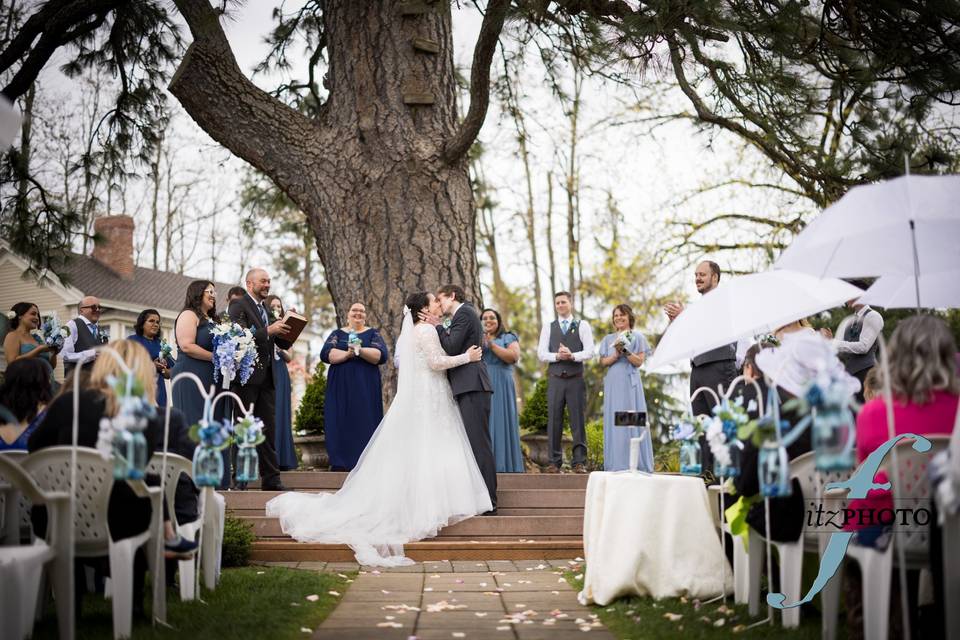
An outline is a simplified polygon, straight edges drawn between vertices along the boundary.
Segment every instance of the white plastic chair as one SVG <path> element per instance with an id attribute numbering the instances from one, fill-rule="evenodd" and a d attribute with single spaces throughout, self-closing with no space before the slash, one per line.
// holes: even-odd
<path id="1" fill-rule="evenodd" d="M 771 541 L 772 546 L 778 551 L 780 587 L 788 602 L 795 602 L 801 598 L 803 553 L 816 553 L 821 555 L 825 549 L 828 537 L 817 532 L 807 531 L 795 542 L 781 542 Z M 810 451 L 790 461 L 791 479 L 798 479 L 805 503 L 824 495 L 823 487 L 828 483 L 842 481 L 849 478 L 851 471 L 833 472 L 818 472 L 815 467 L 815 453 Z M 748 611 L 753 617 L 760 614 L 760 579 L 763 563 L 765 538 L 755 530 L 751 529 L 748 557 L 750 575 L 748 582 L 750 593 L 748 599 Z M 800 622 L 800 607 L 780 610 L 784 628 L 796 628 Z M 826 585 L 821 593 L 835 593 L 839 595 L 841 577 L 837 576 Z M 826 619 L 830 603 L 834 605 L 833 615 L 835 619 L 839 604 L 831 598 L 822 600 Z"/>
<path id="2" fill-rule="evenodd" d="M 846 558 L 855 560 L 859 564 L 862 575 L 862 599 L 864 627 L 864 637 L 886 639 L 888 635 L 892 568 L 897 565 L 897 554 L 893 552 L 895 547 L 903 546 L 907 569 L 920 569 L 929 567 L 929 525 L 901 527 L 896 525 L 890 544 L 883 551 L 850 543 L 846 551 Z M 911 503 L 931 499 L 930 484 L 927 478 L 927 464 L 934 455 L 947 447 L 949 436 L 935 435 L 925 435 L 932 445 L 929 451 L 921 453 L 912 449 L 913 440 L 900 441 L 896 444 L 900 468 L 893 470 L 893 451 L 886 457 L 884 466 L 901 499 Z M 828 618 L 824 604 L 824 626 L 830 625 L 829 634 L 825 633 L 825 637 L 835 638 L 837 620 L 835 614 Z M 831 611 L 838 609 L 839 592 L 829 594 L 825 591 L 822 595 L 825 603 L 829 597 L 834 601 L 830 606 Z M 948 599 L 947 608 L 951 606 Z"/>
<path id="3" fill-rule="evenodd" d="M 29 500 L 24 497 L 21 491 L 10 483 L 4 481 L 2 472 L 0 474 L 0 545 L 10 545 L 15 546 L 20 544 L 21 527 L 29 516 L 30 506 Z M 0 456 L 19 463 L 29 454 L 24 450 L 7 450 L 0 452 Z"/>
<path id="4" fill-rule="evenodd" d="M 210 590 L 214 590 L 219 582 L 221 571 L 222 548 L 225 523 L 225 499 L 211 487 L 204 487 L 201 492 L 201 505 L 200 509 L 202 524 L 200 559 L 200 563 L 205 587 Z"/>
<path id="5" fill-rule="evenodd" d="M 175 498 L 177 487 L 181 474 L 185 474 L 192 479 L 192 462 L 182 456 L 171 453 L 156 453 L 148 465 L 148 472 L 160 474 L 164 458 L 166 456 L 165 478 L 164 483 L 167 508 L 178 534 L 187 539 L 196 541 L 202 522 L 201 518 L 182 524 L 177 524 L 175 516 Z M 186 601 L 196 599 L 195 589 L 197 557 L 186 560 L 180 560 L 178 564 L 180 579 L 180 592 L 181 600 Z"/>
<path id="6" fill-rule="evenodd" d="M 148 487 L 141 481 L 127 481 L 138 496 L 150 498 L 152 505 L 152 522 L 148 529 L 138 535 L 115 541 L 110 536 L 107 518 L 109 498 L 114 482 L 111 462 L 94 449 L 78 447 L 76 453 L 76 474 L 74 532 L 74 553 L 76 557 L 109 557 L 114 636 L 117 640 L 131 635 L 134 556 L 137 549 L 146 544 L 148 564 L 153 577 L 153 611 L 155 618 L 165 620 L 165 586 L 163 562 L 157 563 L 154 544 L 163 544 L 163 540 L 156 540 L 155 532 L 159 530 L 162 517 L 160 489 Z M 33 477 L 39 486 L 48 491 L 68 491 L 71 474 L 71 446 L 57 446 L 37 451 L 24 459 L 23 466 Z"/>
<path id="7" fill-rule="evenodd" d="M 748 551 L 738 536 L 733 536 L 729 524 L 724 519 L 722 531 L 731 535 L 733 542 L 733 566 L 734 600 L 735 604 L 744 604 L 748 603 L 750 577 Z M 708 492 L 715 495 L 711 496 L 711 512 L 714 522 L 720 523 L 720 510 L 724 508 L 721 502 L 722 496 L 719 485 L 709 485 Z"/>
<path id="8" fill-rule="evenodd" d="M 73 639 L 73 585 L 71 579 L 69 545 L 69 494 L 65 492 L 44 492 L 14 459 L 24 460 L 25 456 L 0 455 L 0 477 L 33 503 L 46 505 L 48 517 L 48 531 L 46 540 L 35 540 L 32 545 L 0 547 L 0 617 L 3 627 L 1 636 L 18 640 L 31 636 L 40 598 L 44 567 L 50 565 L 56 599 L 58 622 L 61 640 Z M 19 530 L 19 515 L 15 521 Z"/>

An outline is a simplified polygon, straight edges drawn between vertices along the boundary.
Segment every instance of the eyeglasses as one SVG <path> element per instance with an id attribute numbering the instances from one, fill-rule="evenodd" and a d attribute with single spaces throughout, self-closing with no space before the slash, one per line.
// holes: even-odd
<path id="1" fill-rule="evenodd" d="M 205 290 L 204 293 L 215 297 L 216 295 L 216 291 L 214 290 Z"/>
<path id="2" fill-rule="evenodd" d="M 80 309 L 89 309 L 96 312 L 100 312 L 104 308 L 98 305 L 89 305 L 87 306 L 81 306 Z"/>

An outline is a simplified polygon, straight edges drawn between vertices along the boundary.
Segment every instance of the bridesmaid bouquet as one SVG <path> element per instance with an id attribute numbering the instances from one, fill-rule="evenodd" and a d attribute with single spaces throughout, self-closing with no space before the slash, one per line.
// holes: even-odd
<path id="1" fill-rule="evenodd" d="M 633 342 L 634 338 L 633 331 L 627 330 L 620 333 L 617 338 L 615 344 L 621 346 L 625 351 L 629 349 Z"/>
<path id="2" fill-rule="evenodd" d="M 44 344 L 58 351 L 63 347 L 66 338 L 70 336 L 70 330 L 68 326 L 60 325 L 57 315 L 55 313 L 45 317 L 41 323 L 40 327 L 31 333 Z"/>
<path id="3" fill-rule="evenodd" d="M 160 345 L 159 358 L 163 360 L 166 360 L 170 358 L 172 354 L 172 347 L 169 342 L 165 339 L 161 339 Z"/>
<path id="4" fill-rule="evenodd" d="M 214 382 L 219 382 L 222 376 L 223 388 L 228 388 L 230 383 L 239 376 L 240 383 L 245 385 L 253 372 L 258 360 L 258 356 L 253 334 L 250 330 L 230 320 L 227 315 L 212 329 L 213 339 L 213 348 Z"/>

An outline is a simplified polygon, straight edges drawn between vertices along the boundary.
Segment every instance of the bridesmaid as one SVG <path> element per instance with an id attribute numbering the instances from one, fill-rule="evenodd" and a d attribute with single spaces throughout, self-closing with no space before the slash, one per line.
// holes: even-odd
<path id="1" fill-rule="evenodd" d="M 624 303 L 614 307 L 612 318 L 615 331 L 603 338 L 599 350 L 601 364 L 608 369 L 604 379 L 604 471 L 621 471 L 629 468 L 630 439 L 641 435 L 641 428 L 614 426 L 614 414 L 618 411 L 647 411 L 639 370 L 650 348 L 644 336 L 634 330 L 635 317 L 631 308 Z M 646 433 L 641 447 L 639 467 L 642 471 L 653 472 L 653 454 L 649 428 L 643 428 Z M 619 339 L 626 331 L 632 335 L 625 347 Z"/>
<path id="2" fill-rule="evenodd" d="M 275 347 L 275 352 L 273 362 L 273 378 L 276 391 L 275 412 L 275 447 L 280 470 L 285 471 L 296 470 L 298 466 L 298 461 L 293 441 L 291 409 L 291 397 L 292 391 L 290 377 L 287 365 L 292 359 L 292 352 Z M 284 310 L 282 302 L 278 296 L 271 294 L 266 297 L 265 304 L 273 315 L 273 319 L 281 319 L 284 315 Z"/>
<path id="3" fill-rule="evenodd" d="M 365 305 L 358 302 L 350 306 L 347 326 L 333 331 L 327 339 L 321 352 L 321 360 L 329 366 L 324 409 L 324 426 L 331 471 L 351 471 L 383 417 L 381 376 L 379 366 L 388 360 L 388 351 L 384 341 L 376 329 L 367 327 Z M 359 354 L 348 344 L 352 336 L 359 341 Z"/>
<path id="4" fill-rule="evenodd" d="M 8 324 L 9 330 L 3 340 L 4 355 L 8 366 L 14 361 L 24 358 L 37 358 L 47 366 L 52 390 L 55 394 L 59 386 L 53 378 L 53 372 L 57 365 L 57 350 L 45 344 L 31 332 L 39 329 L 41 322 L 38 306 L 29 302 L 17 302 L 8 314 Z"/>
<path id="5" fill-rule="evenodd" d="M 213 384 L 213 365 L 212 361 L 213 339 L 212 330 L 216 313 L 216 291 L 213 283 L 205 280 L 193 281 L 188 287 L 184 307 L 175 322 L 175 336 L 178 352 L 178 358 L 171 372 L 173 378 L 184 372 L 192 373 L 200 379 L 206 393 Z M 172 405 L 182 413 L 187 424 L 192 425 L 198 423 L 203 416 L 205 400 L 193 380 L 185 379 L 177 383 L 172 389 Z M 222 406 L 218 404 L 217 411 L 221 414 Z"/>
<path id="6" fill-rule="evenodd" d="M 167 396 L 166 381 L 171 375 L 171 369 L 175 364 L 175 360 L 171 357 L 162 358 L 160 354 L 161 348 L 161 321 L 159 312 L 155 309 L 146 309 L 140 313 L 134 326 L 135 335 L 128 336 L 128 339 L 140 344 L 147 350 L 156 369 L 157 379 L 156 404 L 160 407 L 167 407 Z"/>
<path id="7" fill-rule="evenodd" d="M 496 311 L 490 308 L 482 310 L 481 321 L 484 329 L 483 360 L 486 364 L 493 391 L 491 405 L 489 427 L 498 473 L 521 473 L 525 471 L 519 436 L 519 427 L 513 365 L 520 359 L 520 348 L 518 338 L 515 334 L 505 331 L 500 314 Z"/>

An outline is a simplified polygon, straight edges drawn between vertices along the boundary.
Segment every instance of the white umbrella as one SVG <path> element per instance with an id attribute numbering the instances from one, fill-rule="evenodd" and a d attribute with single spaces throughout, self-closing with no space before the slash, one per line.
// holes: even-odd
<path id="1" fill-rule="evenodd" d="M 662 337 L 646 368 L 651 371 L 678 360 L 691 358 L 708 350 L 736 341 L 741 338 L 772 331 L 786 324 L 837 306 L 862 295 L 862 290 L 841 280 L 830 278 L 822 279 L 808 274 L 785 270 L 774 270 L 732 278 L 690 305 L 673 321 Z"/>
<path id="2" fill-rule="evenodd" d="M 917 303 L 915 278 L 911 275 L 885 275 L 876 280 L 858 301 L 863 303 L 888 309 L 897 308 L 914 308 Z M 919 274 L 919 292 L 925 308 L 960 308 L 960 266 L 953 270 Z"/>
<path id="3" fill-rule="evenodd" d="M 955 269 L 960 248 L 960 175 L 934 176 L 911 175 L 853 188 L 837 202 L 826 209 L 802 231 L 774 264 L 774 268 L 793 269 L 823 277 L 872 277 L 892 274 L 911 275 L 918 279 L 923 274 Z M 915 279 L 915 306 L 919 307 L 922 299 L 919 284 Z"/>

